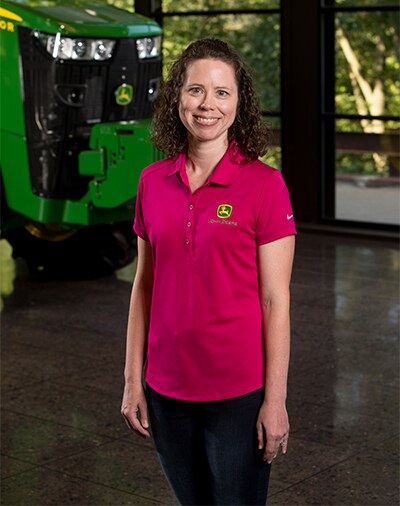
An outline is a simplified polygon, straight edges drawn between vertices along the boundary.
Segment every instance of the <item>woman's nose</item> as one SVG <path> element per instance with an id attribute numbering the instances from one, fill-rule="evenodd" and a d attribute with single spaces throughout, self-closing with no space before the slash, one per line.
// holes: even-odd
<path id="1" fill-rule="evenodd" d="M 211 110 L 215 107 L 214 106 L 211 100 L 206 97 L 200 107 L 204 110 Z"/>

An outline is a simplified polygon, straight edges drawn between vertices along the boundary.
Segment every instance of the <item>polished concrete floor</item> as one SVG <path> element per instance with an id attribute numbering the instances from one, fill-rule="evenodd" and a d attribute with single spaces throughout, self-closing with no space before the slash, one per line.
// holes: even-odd
<path id="1" fill-rule="evenodd" d="M 2 489 L 1 504 L 36 506 L 49 505 L 122 505 L 175 504 L 158 464 L 152 443 L 137 439 L 127 429 L 119 413 L 123 382 L 124 338 L 132 272 L 128 269 L 115 276 L 87 281 L 33 281 L 22 272 L 7 289 L 2 315 L 2 446 Z M 292 313 L 293 341 L 288 404 L 291 418 L 291 438 L 287 456 L 278 458 L 273 465 L 268 505 L 397 505 L 399 501 L 399 359 L 398 348 L 399 326 L 399 256 L 395 243 L 351 238 L 302 234 L 298 238 L 292 289 Z"/>

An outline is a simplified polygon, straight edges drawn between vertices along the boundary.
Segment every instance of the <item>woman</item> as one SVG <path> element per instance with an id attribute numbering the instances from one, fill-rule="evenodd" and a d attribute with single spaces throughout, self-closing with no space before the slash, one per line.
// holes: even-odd
<path id="1" fill-rule="evenodd" d="M 138 236 L 138 266 L 132 292 L 128 326 L 124 393 L 121 411 L 131 429 L 143 437 L 150 437 L 149 422 L 163 468 L 180 504 L 234 504 L 249 505 L 266 503 L 270 466 L 280 447 L 286 454 L 290 425 L 285 405 L 289 350 L 289 286 L 293 257 L 295 227 L 287 189 L 279 172 L 257 160 L 267 149 L 267 131 L 262 121 L 250 76 L 239 54 L 224 42 L 216 39 L 202 39 L 191 44 L 173 66 L 156 103 L 153 131 L 154 144 L 169 156 L 143 170 L 139 186 L 134 229 Z"/>

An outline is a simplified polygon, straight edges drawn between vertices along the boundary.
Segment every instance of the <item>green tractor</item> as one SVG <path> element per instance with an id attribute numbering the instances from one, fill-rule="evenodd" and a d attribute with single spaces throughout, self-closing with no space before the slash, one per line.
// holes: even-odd
<path id="1" fill-rule="evenodd" d="M 121 10 L 97 0 L 15 0 L 0 2 L 0 119 L 1 139 L 0 166 L 2 237 L 7 239 L 13 247 L 13 256 L 24 258 L 31 272 L 70 276 L 85 274 L 89 276 L 112 271 L 128 263 L 135 254 L 135 240 L 132 230 L 135 197 L 141 170 L 161 156 L 151 145 L 149 131 L 153 102 L 160 86 L 161 70 L 161 29 L 155 22 L 142 16 Z"/>

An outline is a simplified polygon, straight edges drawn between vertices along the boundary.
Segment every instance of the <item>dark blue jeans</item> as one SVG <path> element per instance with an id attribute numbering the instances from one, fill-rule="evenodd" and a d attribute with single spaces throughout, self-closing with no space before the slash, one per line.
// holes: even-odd
<path id="1" fill-rule="evenodd" d="M 259 410 L 263 400 L 263 388 L 242 396 L 226 400 L 209 402 L 189 402 L 172 399 L 159 394 L 147 386 L 148 406 L 152 431 L 159 458 L 166 476 L 180 504 L 185 505 L 266 505 L 270 467 L 262 458 L 263 451 L 258 449 L 256 430 L 256 422 Z"/>

